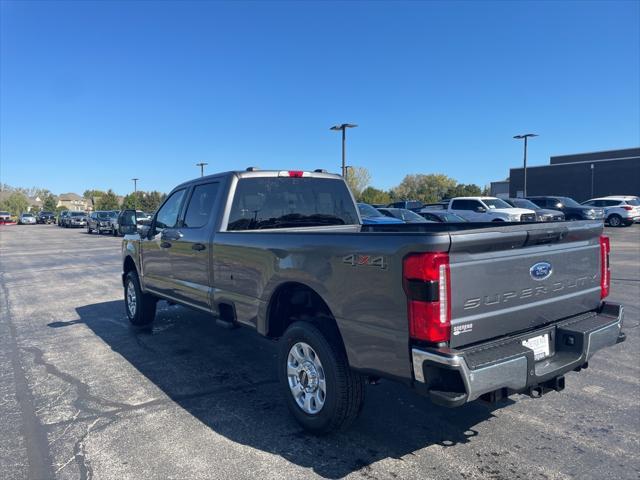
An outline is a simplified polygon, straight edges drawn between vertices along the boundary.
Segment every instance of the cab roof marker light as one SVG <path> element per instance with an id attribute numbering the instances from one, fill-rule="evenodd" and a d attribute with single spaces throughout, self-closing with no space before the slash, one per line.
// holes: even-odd
<path id="1" fill-rule="evenodd" d="M 296 170 L 292 170 L 290 171 L 279 171 L 278 176 L 279 177 L 284 177 L 299 178 L 303 177 L 308 176 L 308 172 L 300 171 Z"/>

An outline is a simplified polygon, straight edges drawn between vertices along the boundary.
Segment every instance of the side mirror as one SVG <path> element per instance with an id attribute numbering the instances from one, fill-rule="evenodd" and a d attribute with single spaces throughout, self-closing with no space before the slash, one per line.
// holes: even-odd
<path id="1" fill-rule="evenodd" d="M 133 234 L 137 232 L 136 214 L 135 210 L 124 210 L 120 216 L 118 223 L 119 223 L 119 230 L 124 234 Z"/>

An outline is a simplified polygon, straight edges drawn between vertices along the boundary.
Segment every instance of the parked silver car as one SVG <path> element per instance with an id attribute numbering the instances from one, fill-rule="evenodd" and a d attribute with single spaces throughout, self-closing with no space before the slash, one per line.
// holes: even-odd
<path id="1" fill-rule="evenodd" d="M 36 224 L 36 217 L 31 213 L 26 213 L 26 212 L 21 214 L 18 220 L 19 225 Z"/>
<path id="2" fill-rule="evenodd" d="M 600 207 L 604 208 L 605 222 L 613 227 L 628 226 L 640 220 L 640 202 L 637 197 L 631 196 L 608 196 L 587 200 L 581 204 L 588 206 Z"/>

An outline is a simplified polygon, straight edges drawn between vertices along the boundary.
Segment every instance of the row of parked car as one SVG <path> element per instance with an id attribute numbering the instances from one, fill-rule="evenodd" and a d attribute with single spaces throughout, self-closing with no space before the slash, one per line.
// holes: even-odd
<path id="1" fill-rule="evenodd" d="M 17 223 L 21 225 L 38 224 L 56 224 L 60 227 L 65 228 L 86 228 L 88 233 L 109 233 L 115 236 L 121 235 L 119 224 L 119 219 L 122 211 L 96 211 L 89 214 L 81 211 L 72 211 L 66 210 L 61 212 L 57 217 L 54 212 L 46 211 L 42 211 L 36 214 L 28 212 L 23 213 L 18 217 L 17 221 L 7 212 L 0 212 L 0 223 L 7 224 L 13 224 Z M 140 210 L 137 210 L 137 221 L 141 224 L 151 219 L 151 215 Z"/>
<path id="2" fill-rule="evenodd" d="M 602 220 L 612 227 L 627 226 L 640 221 L 640 198 L 633 196 L 612 196 L 587 200 L 581 204 L 569 197 L 555 196 L 532 196 L 525 198 L 470 197 L 456 197 L 432 204 L 426 204 L 416 201 L 407 201 L 395 202 L 388 205 L 378 205 L 358 204 L 364 223 L 371 224 L 394 223 L 455 222 L 542 222 L 584 220 Z"/>

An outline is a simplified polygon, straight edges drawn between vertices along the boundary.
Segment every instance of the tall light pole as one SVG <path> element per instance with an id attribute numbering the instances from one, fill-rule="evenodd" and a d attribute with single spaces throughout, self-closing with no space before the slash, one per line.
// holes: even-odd
<path id="1" fill-rule="evenodd" d="M 591 178 L 591 196 L 589 197 L 593 198 L 594 196 L 594 164 L 592 163 L 590 164 Z"/>
<path id="2" fill-rule="evenodd" d="M 204 166 L 208 165 L 208 163 L 200 162 L 202 163 L 197 163 L 196 166 L 199 166 L 201 171 L 201 177 L 203 177 L 204 173 Z"/>
<path id="3" fill-rule="evenodd" d="M 137 210 L 137 180 L 138 182 L 139 178 L 133 178 L 131 179 L 134 183 L 134 209 Z"/>
<path id="4" fill-rule="evenodd" d="M 344 124 L 332 126 L 330 130 L 338 131 L 342 131 L 342 163 L 341 172 L 343 177 L 347 176 L 346 175 L 346 152 L 345 148 L 346 144 L 346 128 L 354 128 L 358 126 L 356 124 L 352 124 L 344 123 Z"/>
<path id="5" fill-rule="evenodd" d="M 345 171 L 344 179 L 347 183 L 348 181 L 349 169 L 353 169 L 353 166 L 349 165 L 345 165 L 344 167 Z"/>
<path id="6" fill-rule="evenodd" d="M 537 134 L 527 133 L 529 134 L 517 135 L 512 138 L 517 139 L 524 139 L 524 179 L 523 196 L 526 197 L 527 195 L 527 142 L 528 138 L 538 136 Z"/>

